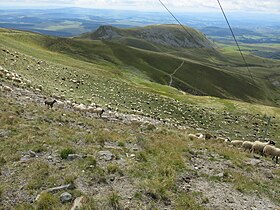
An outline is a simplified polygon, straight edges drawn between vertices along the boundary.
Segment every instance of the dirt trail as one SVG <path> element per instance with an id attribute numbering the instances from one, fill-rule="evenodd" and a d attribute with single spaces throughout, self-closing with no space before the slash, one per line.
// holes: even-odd
<path id="1" fill-rule="evenodd" d="M 173 80 L 173 76 L 181 69 L 185 62 L 186 61 L 182 61 L 181 65 L 176 69 L 175 69 L 173 73 L 169 75 L 170 77 L 169 87 L 170 86 L 172 86 Z"/>

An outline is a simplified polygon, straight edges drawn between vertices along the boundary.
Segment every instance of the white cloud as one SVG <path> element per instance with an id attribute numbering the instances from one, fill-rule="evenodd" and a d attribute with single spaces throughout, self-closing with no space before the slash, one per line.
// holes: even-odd
<path id="1" fill-rule="evenodd" d="M 41 5 L 54 6 L 58 5 L 63 6 L 77 6 L 81 7 L 102 8 L 121 8 L 125 9 L 146 10 L 163 10 L 158 0 L 94 0 L 1 0 L 0 5 L 6 4 L 23 5 Z M 256 11 L 275 12 L 280 11 L 280 0 L 220 0 L 222 4 L 227 11 Z M 181 0 L 177 1 L 171 0 L 162 0 L 168 7 L 174 10 L 188 11 L 195 10 L 201 10 L 201 11 L 218 9 L 218 5 L 216 0 Z"/>

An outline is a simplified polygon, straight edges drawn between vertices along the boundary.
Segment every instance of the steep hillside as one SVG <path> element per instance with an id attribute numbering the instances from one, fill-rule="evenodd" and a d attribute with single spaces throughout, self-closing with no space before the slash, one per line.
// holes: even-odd
<path id="1" fill-rule="evenodd" d="M 142 27 L 127 29 L 122 29 L 110 26 L 103 26 L 99 27 L 96 31 L 82 35 L 81 38 L 85 38 L 95 40 L 107 40 L 119 42 L 127 45 L 144 49 L 153 50 L 159 50 L 155 45 L 177 48 L 209 48 L 213 47 L 213 43 L 208 40 L 202 33 L 194 29 L 186 27 L 187 32 L 183 30 L 181 26 L 175 25 L 154 25 L 152 26 Z"/>
<path id="2" fill-rule="evenodd" d="M 205 81 L 204 90 L 225 93 L 221 85 L 228 86 L 238 96 L 250 97 L 253 93 L 264 94 L 258 97 L 267 97 L 265 82 L 262 88 L 256 88 L 248 83 L 248 78 L 233 74 L 226 72 L 205 66 L 196 62 L 185 59 L 185 63 L 172 55 L 156 53 L 152 53 L 127 47 L 122 48 L 116 43 L 95 41 L 64 39 L 44 36 L 32 33 L 9 30 L 0 30 L 0 65 L 4 68 L 19 74 L 31 82 L 36 89 L 41 89 L 51 95 L 61 98 L 71 98 L 73 101 L 87 103 L 93 102 L 129 113 L 139 113 L 179 125 L 192 124 L 208 130 L 217 130 L 221 128 L 214 121 L 220 121 L 220 116 L 216 115 L 217 119 L 213 121 L 214 115 L 208 116 L 205 112 L 192 107 L 194 97 L 172 87 L 148 81 L 153 77 L 158 78 L 166 73 L 160 70 L 169 65 L 179 66 L 192 70 L 186 78 L 199 84 L 198 80 Z M 227 123 L 222 127 L 234 136 L 236 127 Z M 232 104 L 221 100 L 220 106 L 226 106 L 229 110 L 237 108 Z M 213 107 L 216 102 L 210 98 L 205 97 L 200 100 L 203 105 L 207 100 Z M 213 83 L 205 77 L 210 75 L 207 71 L 213 72 Z M 191 77 L 196 71 L 198 76 Z M 254 129 L 254 135 L 261 135 L 261 133 L 255 133 Z M 245 129 L 243 135 L 249 132 Z M 277 84 L 274 78 L 272 83 Z M 221 80 L 218 76 L 224 76 Z M 229 91 L 228 96 L 232 97 Z M 123 53 L 123 49 L 128 50 Z"/>

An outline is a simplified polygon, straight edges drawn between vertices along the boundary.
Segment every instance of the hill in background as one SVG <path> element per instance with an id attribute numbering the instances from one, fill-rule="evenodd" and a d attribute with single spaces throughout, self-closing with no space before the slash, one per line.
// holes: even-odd
<path id="1" fill-rule="evenodd" d="M 277 104 L 277 96 L 279 93 L 271 82 L 271 80 L 277 73 L 277 62 L 270 60 L 265 60 L 247 53 L 246 58 L 255 78 L 252 80 L 238 52 L 234 52 L 232 47 L 227 46 L 226 51 L 207 39 L 204 34 L 194 29 L 187 27 L 183 30 L 181 26 L 175 25 L 154 25 L 152 26 L 124 29 L 108 26 L 101 26 L 97 30 L 78 37 L 79 39 L 100 40 L 106 47 L 110 49 L 106 57 L 122 65 L 132 67 L 143 72 L 153 80 L 162 84 L 170 84 L 170 77 L 172 74 L 172 85 L 177 88 L 192 94 L 203 95 L 210 95 L 225 98 L 233 98 L 247 101 L 251 101 L 256 99 L 260 101 L 273 101 L 272 104 Z"/>
<path id="2" fill-rule="evenodd" d="M 140 27 L 136 28 L 122 29 L 116 27 L 110 26 L 100 26 L 95 32 L 85 34 L 79 37 L 95 40 L 108 40 L 113 41 L 135 47 L 146 49 L 157 49 L 156 45 L 175 48 L 209 48 L 213 47 L 213 43 L 206 38 L 202 33 L 194 29 L 187 27 L 186 26 L 184 31 L 181 26 L 175 25 L 151 25 L 153 26 Z M 150 45 L 150 47 L 146 46 Z"/>

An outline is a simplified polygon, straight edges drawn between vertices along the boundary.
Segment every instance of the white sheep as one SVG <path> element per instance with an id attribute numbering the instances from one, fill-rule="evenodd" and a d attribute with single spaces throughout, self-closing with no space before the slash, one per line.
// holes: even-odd
<path id="1" fill-rule="evenodd" d="M 4 91 L 12 92 L 14 90 L 8 86 L 3 86 Z"/>
<path id="2" fill-rule="evenodd" d="M 20 78 L 16 77 L 12 77 L 12 81 L 19 83 L 22 83 L 22 80 Z"/>
<path id="3" fill-rule="evenodd" d="M 236 147 L 241 147 L 243 143 L 243 141 L 241 140 L 233 140 L 229 142 L 230 144 Z"/>
<path id="4" fill-rule="evenodd" d="M 196 140 L 197 138 L 198 137 L 194 134 L 188 134 L 189 139 L 192 140 Z"/>
<path id="5" fill-rule="evenodd" d="M 205 136 L 201 133 L 197 133 L 194 135 L 196 135 L 198 139 L 203 139 L 204 137 Z"/>
<path id="6" fill-rule="evenodd" d="M 56 103 L 57 103 L 57 107 L 60 108 L 64 108 L 65 104 L 64 102 L 57 100 Z"/>
<path id="7" fill-rule="evenodd" d="M 255 141 L 253 144 L 251 151 L 252 153 L 256 153 L 263 154 L 263 150 L 266 145 L 274 145 L 276 144 L 272 141 L 265 142 Z"/>
<path id="8" fill-rule="evenodd" d="M 74 105 L 74 110 L 76 110 L 82 112 L 86 112 L 87 111 L 87 107 L 83 104 L 78 104 L 80 105 Z"/>
<path id="9" fill-rule="evenodd" d="M 102 115 L 105 111 L 105 110 L 99 107 L 97 108 L 92 107 L 88 107 L 87 110 L 88 112 L 93 113 L 97 113 L 95 114 L 99 115 L 100 119 L 102 116 Z"/>
<path id="10" fill-rule="evenodd" d="M 189 139 L 192 140 L 204 139 L 204 138 L 203 134 L 199 133 L 195 134 L 188 134 Z"/>
<path id="11" fill-rule="evenodd" d="M 278 159 L 280 155 L 280 149 L 274 146 L 270 145 L 266 145 L 263 150 L 263 154 L 266 156 L 271 156 L 273 161 L 274 159 L 275 157 L 276 159 L 276 163 L 278 163 Z"/>
<path id="12" fill-rule="evenodd" d="M 246 151 L 246 150 L 251 151 L 251 150 L 253 146 L 253 142 L 248 141 L 244 141 L 242 144 L 242 148 Z"/>

